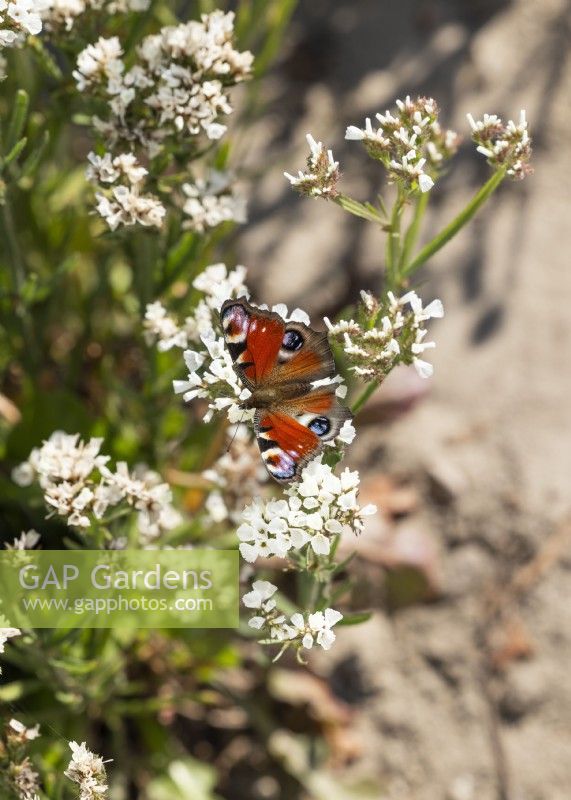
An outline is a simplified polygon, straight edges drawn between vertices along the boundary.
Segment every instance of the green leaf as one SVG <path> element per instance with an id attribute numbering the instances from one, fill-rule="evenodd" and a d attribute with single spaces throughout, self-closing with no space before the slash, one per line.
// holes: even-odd
<path id="1" fill-rule="evenodd" d="M 39 143 L 34 150 L 30 153 L 22 164 L 21 173 L 21 177 L 26 177 L 34 173 L 44 154 L 50 139 L 50 134 L 48 130 L 45 130 Z"/>
<path id="2" fill-rule="evenodd" d="M 343 616 L 343 619 L 339 621 L 338 625 L 345 625 L 343 626 L 355 625 L 363 623 L 369 620 L 372 616 L 372 612 L 361 612 L 359 613 L 347 614 Z"/>
<path id="3" fill-rule="evenodd" d="M 381 215 L 370 203 L 364 204 L 345 195 L 341 194 L 335 198 L 334 202 L 350 213 L 358 217 L 381 224 L 385 224 L 385 221 Z"/>
<path id="4" fill-rule="evenodd" d="M 230 152 L 230 142 L 226 141 L 219 147 L 214 161 L 214 165 L 215 169 L 220 170 L 224 170 L 227 166 L 229 158 Z"/>
<path id="5" fill-rule="evenodd" d="M 20 89 L 17 93 L 9 123 L 6 138 L 6 145 L 9 154 L 21 137 L 26 122 L 29 106 L 29 97 L 26 91 Z"/>
<path id="6" fill-rule="evenodd" d="M 0 166 L 3 167 L 9 166 L 14 160 L 16 160 L 25 147 L 27 143 L 27 137 L 23 137 L 14 145 L 10 151 L 5 157 L 4 159 L 0 160 Z"/>

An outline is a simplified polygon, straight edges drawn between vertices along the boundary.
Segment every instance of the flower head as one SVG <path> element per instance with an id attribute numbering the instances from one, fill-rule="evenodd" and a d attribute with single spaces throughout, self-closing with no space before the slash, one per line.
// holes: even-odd
<path id="1" fill-rule="evenodd" d="M 25 41 L 27 35 L 38 35 L 42 29 L 42 12 L 46 4 L 46 0 L 1 0 L 0 5 L 0 47 L 20 47 Z"/>
<path id="2" fill-rule="evenodd" d="M 339 164 L 334 158 L 331 150 L 326 150 L 321 142 L 316 142 L 309 132 L 306 137 L 310 148 L 310 154 L 307 160 L 306 172 L 299 170 L 297 177 L 287 172 L 283 173 L 294 189 L 301 194 L 313 197 L 324 197 L 329 200 L 337 196 L 337 184 L 339 177 Z"/>
<path id="3" fill-rule="evenodd" d="M 382 381 L 395 366 L 402 363 L 413 364 L 421 377 L 430 377 L 433 370 L 432 365 L 420 357 L 427 350 L 435 347 L 435 343 L 426 341 L 427 330 L 425 324 L 428 319 L 442 317 L 444 313 L 441 301 L 436 299 L 425 307 L 415 291 L 411 291 L 397 299 L 392 292 L 388 292 L 388 302 L 383 309 L 366 296 L 363 300 L 361 310 L 362 323 L 343 320 L 335 324 L 325 319 L 331 337 L 343 344 L 345 352 L 352 364 L 351 369 L 360 377 Z"/>
<path id="4" fill-rule="evenodd" d="M 522 179 L 532 171 L 529 162 L 532 152 L 531 144 L 525 110 L 521 110 L 518 124 L 511 120 L 505 125 L 498 116 L 485 114 L 481 120 L 475 120 L 471 114 L 466 115 L 472 130 L 472 138 L 477 146 L 476 150 L 486 157 L 488 164 L 496 169 L 505 167 L 508 175 L 514 179 Z"/>
<path id="5" fill-rule="evenodd" d="M 432 98 L 418 97 L 413 100 L 408 96 L 403 100 L 396 100 L 396 108 L 376 115 L 378 124 L 375 128 L 370 118 L 366 119 L 364 129 L 353 125 L 347 128 L 345 138 L 352 141 L 361 141 L 370 156 L 380 161 L 388 170 L 392 180 L 402 183 L 409 189 L 417 189 L 423 194 L 431 189 L 444 161 L 454 155 L 458 146 L 458 136 L 451 130 L 443 131 L 438 120 L 438 107 Z"/>
<path id="6" fill-rule="evenodd" d="M 20 537 L 15 538 L 12 543 L 6 543 L 5 548 L 9 550 L 31 550 L 37 545 L 40 540 L 40 534 L 33 530 L 29 530 L 29 531 L 21 533 Z"/>
<path id="7" fill-rule="evenodd" d="M 64 773 L 66 777 L 78 785 L 80 793 L 80 800 L 102 800 L 107 794 L 106 772 L 103 759 L 89 750 L 84 741 L 80 744 L 72 740 L 69 744 L 72 754 L 71 759 Z"/>
<path id="8" fill-rule="evenodd" d="M 228 175 L 214 171 L 210 175 L 208 180 L 200 179 L 192 183 L 184 183 L 182 188 L 186 198 L 183 207 L 183 211 L 186 217 L 183 223 L 184 228 L 202 233 L 206 230 L 213 228 L 224 222 L 232 221 L 239 223 L 246 223 L 246 202 L 244 197 L 234 190 Z"/>
<path id="9" fill-rule="evenodd" d="M 168 313 L 160 301 L 149 304 L 146 309 L 144 326 L 146 338 L 149 344 L 156 340 L 158 349 L 163 351 L 176 347 L 187 349 L 191 344 L 199 347 L 199 355 L 189 363 L 189 372 L 195 372 L 204 362 L 207 357 L 206 346 L 202 340 L 203 335 L 210 341 L 213 330 L 218 330 L 220 309 L 225 299 L 249 295 L 244 282 L 246 271 L 245 267 L 239 266 L 229 271 L 224 264 L 218 263 L 209 266 L 195 278 L 192 285 L 203 295 L 195 307 L 192 314 L 182 321 L 178 321 Z"/>
<path id="10" fill-rule="evenodd" d="M 161 151 L 168 139 L 179 141 L 200 135 L 212 140 L 218 140 L 226 131 L 226 125 L 220 121 L 233 111 L 226 89 L 250 76 L 253 60 L 252 53 L 238 51 L 233 47 L 234 13 L 215 11 L 194 20 L 174 26 L 167 26 L 143 39 L 138 49 L 135 63 L 127 69 L 118 37 L 99 39 L 97 43 L 88 46 L 78 55 L 77 68 L 73 73 L 80 91 L 92 90 L 108 103 L 104 119 L 94 117 L 94 124 L 110 146 L 138 144 L 152 157 Z"/>
<path id="11" fill-rule="evenodd" d="M 0 628 L 0 653 L 4 653 L 4 647 L 7 641 L 11 638 L 16 637 L 21 635 L 21 630 L 17 628 L 9 627 L 7 628 Z"/>
<path id="12" fill-rule="evenodd" d="M 302 649 L 311 649 L 315 642 L 325 650 L 329 650 L 337 637 L 332 629 L 344 616 L 338 611 L 331 608 L 316 612 L 303 614 L 298 611 L 288 618 L 277 606 L 274 596 L 278 588 L 269 581 L 254 581 L 252 589 L 241 598 L 246 607 L 255 611 L 254 616 L 249 619 L 248 625 L 265 637 L 261 642 L 267 644 L 285 644 L 296 647 L 298 652 Z"/>
<path id="13" fill-rule="evenodd" d="M 289 553 L 309 547 L 316 556 L 329 555 L 333 539 L 348 529 L 359 534 L 363 527 L 363 518 L 377 511 L 371 504 L 360 508 L 358 501 L 359 474 L 346 469 L 338 476 L 334 474 L 332 468 L 317 459 L 308 464 L 302 471 L 299 482 L 288 487 L 283 500 L 256 501 L 245 508 L 243 514 L 243 522 L 237 530 L 241 555 L 247 561 L 252 562 L 259 558 L 272 556 L 287 557 Z"/>
<path id="14" fill-rule="evenodd" d="M 146 543 L 157 538 L 161 533 L 177 526 L 180 522 L 180 516 L 172 506 L 172 493 L 168 484 L 163 483 L 157 473 L 139 464 L 130 474 L 125 462 L 118 462 L 115 472 L 108 467 L 109 457 L 99 453 L 103 439 L 91 439 L 84 443 L 78 436 L 57 431 L 39 448 L 34 448 L 27 460 L 13 471 L 13 479 L 21 485 L 28 485 L 36 479 L 44 493 L 44 499 L 51 515 L 56 514 L 67 519 L 68 525 L 88 529 L 94 520 L 101 520 L 109 508 L 123 503 L 137 510 L 138 526 L 142 541 Z M 30 530 L 23 541 L 15 541 L 13 547 L 17 545 L 37 543 L 38 535 Z"/>

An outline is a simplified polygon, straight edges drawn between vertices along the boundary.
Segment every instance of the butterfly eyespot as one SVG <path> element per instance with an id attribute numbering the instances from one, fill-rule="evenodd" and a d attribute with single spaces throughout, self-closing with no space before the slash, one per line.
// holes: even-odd
<path id="1" fill-rule="evenodd" d="M 307 426 L 310 430 L 319 436 L 323 436 L 329 432 L 331 428 L 330 421 L 325 417 L 317 417 Z"/>
<path id="2" fill-rule="evenodd" d="M 297 331 L 293 330 L 287 330 L 285 333 L 282 344 L 282 348 L 289 351 L 294 351 L 299 350 L 302 346 L 304 342 L 303 336 Z"/>

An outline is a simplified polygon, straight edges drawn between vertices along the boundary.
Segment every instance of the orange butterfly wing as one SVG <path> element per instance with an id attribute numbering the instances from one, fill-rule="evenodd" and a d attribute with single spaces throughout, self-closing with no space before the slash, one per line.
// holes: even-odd
<path id="1" fill-rule="evenodd" d="M 315 331 L 302 323 L 285 321 L 276 313 L 258 309 L 250 305 L 244 298 L 224 302 L 221 311 L 221 320 L 225 341 L 239 376 L 249 389 L 265 384 L 306 383 L 332 376 L 335 371 L 335 365 L 328 343 L 326 334 Z"/>
<path id="2" fill-rule="evenodd" d="M 225 301 L 221 310 L 221 321 L 225 340 L 239 377 L 252 393 L 249 407 L 256 407 L 255 432 L 264 463 L 272 476 L 281 483 L 297 479 L 306 463 L 319 454 L 325 442 L 334 438 L 351 414 L 337 399 L 332 385 L 314 389 L 311 383 L 335 375 L 335 365 L 326 334 L 315 331 L 301 323 L 284 321 L 278 314 L 253 307 L 243 298 Z M 267 390 L 272 390 L 272 400 L 268 403 Z M 264 402 L 259 399 L 265 391 Z"/>

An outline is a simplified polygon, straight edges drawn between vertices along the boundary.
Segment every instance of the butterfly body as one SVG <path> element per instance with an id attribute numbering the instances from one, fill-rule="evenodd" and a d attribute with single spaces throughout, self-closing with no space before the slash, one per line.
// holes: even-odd
<path id="1" fill-rule="evenodd" d="M 221 310 L 221 322 L 225 340 L 238 376 L 251 394 L 241 405 L 245 409 L 255 409 L 255 432 L 263 460 L 270 474 L 280 482 L 289 482 L 298 478 L 304 465 L 321 451 L 324 443 L 336 437 L 346 419 L 352 418 L 350 412 L 339 401 L 335 394 L 335 384 L 314 385 L 334 376 L 335 365 L 326 334 L 312 329 L 300 322 L 286 322 L 276 313 L 259 309 L 249 304 L 245 298 L 225 301 Z"/>

